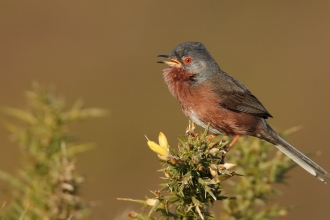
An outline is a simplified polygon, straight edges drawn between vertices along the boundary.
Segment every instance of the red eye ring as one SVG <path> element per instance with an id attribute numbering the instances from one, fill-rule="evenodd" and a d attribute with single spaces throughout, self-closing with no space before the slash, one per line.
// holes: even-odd
<path id="1" fill-rule="evenodd" d="M 194 60 L 190 57 L 187 57 L 186 58 L 185 57 L 183 61 L 185 64 L 189 64 Z"/>

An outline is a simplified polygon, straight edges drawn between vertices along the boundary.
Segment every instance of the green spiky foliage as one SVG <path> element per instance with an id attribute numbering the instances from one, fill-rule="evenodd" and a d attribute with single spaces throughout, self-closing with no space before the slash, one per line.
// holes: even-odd
<path id="1" fill-rule="evenodd" d="M 287 172 L 297 165 L 288 157 L 268 143 L 256 138 L 245 137 L 239 139 L 232 151 L 228 153 L 226 159 L 237 164 L 235 168 L 236 172 L 243 173 L 245 177 L 228 180 L 224 186 L 230 194 L 235 196 L 235 200 L 228 200 L 221 202 L 222 210 L 220 214 L 222 220 L 265 220 L 270 219 L 273 217 L 281 217 L 286 216 L 292 207 L 282 207 L 277 204 L 270 205 L 272 196 L 281 194 L 281 192 L 274 187 L 279 184 L 286 184 Z M 300 128 L 296 127 L 288 130 L 282 133 L 283 136 L 286 136 Z"/>
<path id="2" fill-rule="evenodd" d="M 6 193 L 7 200 L 2 202 L 2 207 L 0 213 L 0 219 L 10 220 L 12 219 L 37 220 L 41 219 L 45 220 L 62 219 L 86 219 L 88 215 L 88 209 L 91 203 L 82 199 L 78 194 L 78 191 L 83 179 L 75 170 L 75 158 L 78 153 L 84 152 L 92 147 L 92 144 L 79 144 L 75 143 L 68 132 L 68 125 L 73 122 L 96 117 L 103 117 L 106 111 L 94 108 L 90 109 L 84 109 L 81 101 L 76 102 L 71 109 L 65 111 L 65 104 L 63 99 L 57 97 L 51 89 L 44 89 L 35 84 L 33 90 L 26 93 L 28 106 L 27 110 L 22 110 L 14 108 L 2 108 L 6 114 L 18 119 L 18 123 L 5 123 L 5 125 L 12 134 L 14 141 L 19 145 L 21 154 L 20 158 L 22 165 L 15 175 L 13 175 L 0 171 L 0 179 L 8 182 Z"/>
<path id="3" fill-rule="evenodd" d="M 159 145 L 154 142 L 148 140 L 149 147 L 158 154 L 162 167 L 160 171 L 164 173 L 163 182 L 158 190 L 152 192 L 154 196 L 145 200 L 124 199 L 120 198 L 122 200 L 137 202 L 144 205 L 140 212 L 131 212 L 127 215 L 131 218 L 143 220 L 150 219 L 211 219 L 234 220 L 265 220 L 275 216 L 285 216 L 289 207 L 280 207 L 276 205 L 268 206 L 269 197 L 280 192 L 274 188 L 274 183 L 285 183 L 285 177 L 288 171 L 294 166 L 292 161 L 280 152 L 273 153 L 274 148 L 267 143 L 255 138 L 241 138 L 232 150 L 223 157 L 223 153 L 228 143 L 227 137 L 219 136 L 215 138 L 207 136 L 208 128 L 202 134 L 197 134 L 193 131 L 194 125 L 190 123 L 186 137 L 180 137 L 177 151 L 168 146 L 165 136 L 161 133 L 159 137 Z"/>
<path id="4" fill-rule="evenodd" d="M 164 174 L 163 181 L 159 190 L 153 192 L 155 197 L 145 200 L 120 199 L 139 202 L 151 208 L 148 214 L 130 213 L 130 216 L 139 219 L 156 219 L 156 213 L 160 214 L 157 219 L 208 219 L 213 218 L 210 209 L 216 200 L 217 201 L 230 198 L 222 193 L 221 184 L 224 181 L 238 174 L 227 169 L 231 165 L 221 163 L 222 159 L 222 151 L 227 143 L 222 141 L 216 142 L 211 141 L 207 134 L 207 130 L 202 134 L 198 135 L 193 132 L 187 132 L 190 134 L 185 137 L 180 137 L 177 152 L 172 148 L 168 147 L 168 153 L 161 148 L 162 146 L 165 150 L 168 143 L 164 144 L 160 135 L 158 148 L 154 142 L 148 141 L 149 146 L 158 154 L 162 164 L 161 170 Z"/>

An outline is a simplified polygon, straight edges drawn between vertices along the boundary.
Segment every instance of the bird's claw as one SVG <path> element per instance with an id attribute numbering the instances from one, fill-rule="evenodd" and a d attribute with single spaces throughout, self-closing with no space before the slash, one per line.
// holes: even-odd
<path id="1" fill-rule="evenodd" d="M 220 164 L 225 164 L 225 157 L 228 151 L 226 150 L 226 146 L 224 149 L 220 151 L 222 154 L 222 155 L 221 159 Z"/>
<path id="2" fill-rule="evenodd" d="M 195 126 L 194 122 L 190 121 L 189 122 L 188 127 L 186 129 L 185 136 L 194 135 L 192 136 L 197 136 L 197 133 L 195 132 L 194 131 L 196 127 Z"/>

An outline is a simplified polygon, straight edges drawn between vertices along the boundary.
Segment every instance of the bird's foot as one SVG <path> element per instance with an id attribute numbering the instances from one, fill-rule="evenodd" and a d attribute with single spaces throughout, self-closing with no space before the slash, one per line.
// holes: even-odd
<path id="1" fill-rule="evenodd" d="M 222 154 L 222 158 L 221 159 L 220 164 L 225 164 L 225 159 L 226 155 L 231 149 L 237 141 L 239 139 L 240 135 L 236 135 L 234 139 L 230 142 L 230 144 L 224 147 L 222 151 L 221 149 Z"/>
<path id="2" fill-rule="evenodd" d="M 220 151 L 222 154 L 222 155 L 221 159 L 220 164 L 225 164 L 225 157 L 228 151 L 225 149 Z"/>
<path id="3" fill-rule="evenodd" d="M 185 136 L 191 135 L 193 136 L 197 136 L 197 133 L 194 131 L 196 127 L 195 126 L 194 122 L 190 121 L 189 122 L 188 127 L 186 129 Z"/>

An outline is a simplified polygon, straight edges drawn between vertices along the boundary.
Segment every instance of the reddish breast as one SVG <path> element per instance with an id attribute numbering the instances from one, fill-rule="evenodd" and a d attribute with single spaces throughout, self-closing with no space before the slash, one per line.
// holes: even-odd
<path id="1" fill-rule="evenodd" d="M 225 108 L 220 105 L 222 99 L 216 93 L 212 91 L 212 85 L 207 82 L 196 84 L 194 84 L 192 80 L 193 74 L 188 73 L 179 68 L 168 68 L 164 70 L 164 78 L 172 95 L 177 98 L 184 113 L 190 120 L 203 127 L 210 123 L 211 132 L 220 133 L 227 135 L 247 135 L 253 133 L 256 125 L 257 121 L 254 116 L 240 112 L 234 112 Z M 251 124 L 255 126 L 251 126 Z"/>
<path id="2" fill-rule="evenodd" d="M 191 78 L 194 75 L 186 72 L 179 68 L 168 68 L 164 70 L 164 78 L 172 95 L 177 98 L 183 111 L 186 116 L 200 126 L 205 127 L 210 121 L 211 126 L 215 128 L 212 124 L 216 125 L 216 121 L 222 121 L 224 114 L 219 107 L 220 99 L 211 90 L 210 86 L 206 83 L 194 85 Z M 211 129 L 218 133 L 224 133 L 218 129 Z"/>

